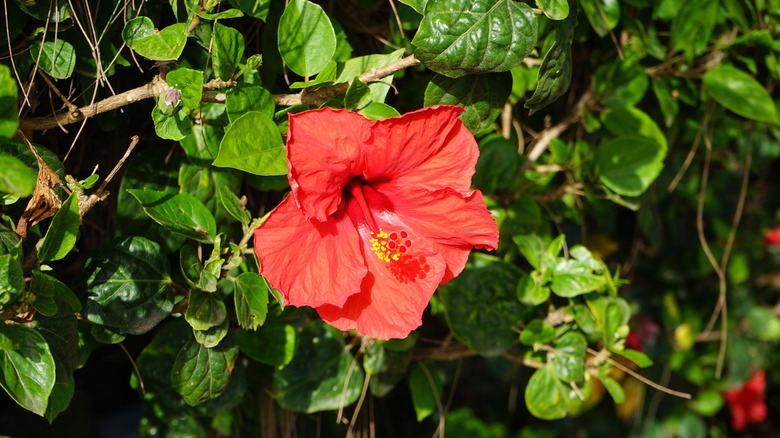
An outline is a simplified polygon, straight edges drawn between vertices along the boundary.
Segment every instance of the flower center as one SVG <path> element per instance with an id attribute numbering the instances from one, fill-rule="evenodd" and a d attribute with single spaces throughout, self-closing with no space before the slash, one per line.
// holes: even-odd
<path id="1" fill-rule="evenodd" d="M 375 253 L 380 260 L 387 262 L 400 260 L 402 255 L 408 251 L 412 244 L 411 240 L 408 239 L 408 233 L 404 231 L 387 233 L 380 228 L 378 232 L 371 232 L 371 238 L 369 242 L 371 245 L 371 251 Z"/>

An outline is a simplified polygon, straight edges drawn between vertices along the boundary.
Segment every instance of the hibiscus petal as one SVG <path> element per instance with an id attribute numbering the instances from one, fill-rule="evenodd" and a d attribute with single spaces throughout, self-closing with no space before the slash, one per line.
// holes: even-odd
<path id="1" fill-rule="evenodd" d="M 409 231 L 405 238 L 414 242 L 398 261 L 392 260 L 388 262 L 382 260 L 373 253 L 370 241 L 366 239 L 364 247 L 368 269 L 368 273 L 361 286 L 361 293 L 351 296 L 342 307 L 328 305 L 316 309 L 324 321 L 344 331 L 354 329 L 367 336 L 377 339 L 405 338 L 413 330 L 421 325 L 421 317 L 444 274 L 445 266 L 444 260 L 428 247 L 425 246 L 425 240 Z"/>
<path id="2" fill-rule="evenodd" d="M 469 190 L 479 152 L 476 142 L 473 136 L 457 117 L 464 109 L 456 106 L 434 106 L 380 121 L 374 127 L 375 149 L 367 149 L 365 179 L 378 178 L 387 180 L 400 187 L 418 187 L 433 191 L 445 188 L 450 188 L 465 194 Z"/>
<path id="3" fill-rule="evenodd" d="M 356 113 L 326 108 L 290 115 L 287 146 L 288 178 L 296 204 L 303 210 L 307 218 L 313 217 L 322 221 L 337 210 L 342 201 L 342 192 L 345 185 L 350 179 L 363 173 L 365 145 L 371 141 L 371 121 Z"/>
<path id="4" fill-rule="evenodd" d="M 447 266 L 442 282 L 445 283 L 462 272 L 472 247 L 496 250 L 498 243 L 498 231 L 496 222 L 485 205 L 481 192 L 475 191 L 464 197 L 450 188 L 431 192 L 412 187 L 399 187 L 380 185 L 373 188 L 363 189 L 372 206 L 393 213 L 385 213 L 386 216 L 394 215 L 395 219 L 387 216 L 386 220 L 397 223 L 414 231 L 429 241 L 432 249 L 442 256 Z"/>
<path id="5" fill-rule="evenodd" d="M 301 211 L 297 209 L 291 197 L 287 197 L 254 233 L 254 248 L 261 264 L 261 272 L 273 287 L 281 291 L 287 304 L 297 306 L 307 305 L 315 307 L 325 304 L 340 306 L 352 295 L 361 291 L 360 286 L 367 271 L 358 233 L 351 221 L 345 214 L 336 214 L 327 222 L 306 219 Z"/>

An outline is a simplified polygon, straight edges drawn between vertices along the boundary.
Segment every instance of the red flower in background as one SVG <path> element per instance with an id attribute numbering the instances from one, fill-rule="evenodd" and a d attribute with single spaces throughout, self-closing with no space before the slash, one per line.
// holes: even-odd
<path id="1" fill-rule="evenodd" d="M 766 246 L 780 246 L 780 227 L 775 228 L 768 231 L 764 234 L 764 241 Z"/>
<path id="2" fill-rule="evenodd" d="M 290 115 L 287 145 L 288 177 L 292 192 L 255 232 L 255 249 L 261 264 L 261 272 L 273 287 L 281 291 L 288 305 L 314 307 L 325 321 L 342 330 L 356 329 L 360 333 L 379 339 L 402 338 L 421 324 L 421 316 L 437 286 L 450 280 L 462 271 L 472 247 L 496 249 L 498 236 L 497 226 L 478 191 L 469 190 L 478 155 L 478 148 L 473 137 L 457 117 L 464 109 L 450 106 L 435 106 L 374 123 L 356 113 L 328 108 Z"/>
<path id="3" fill-rule="evenodd" d="M 757 371 L 741 388 L 727 391 L 724 394 L 724 398 L 731 411 L 731 421 L 732 429 L 738 432 L 744 431 L 747 425 L 751 423 L 759 423 L 765 420 L 767 413 L 767 407 L 765 401 L 765 370 Z"/>

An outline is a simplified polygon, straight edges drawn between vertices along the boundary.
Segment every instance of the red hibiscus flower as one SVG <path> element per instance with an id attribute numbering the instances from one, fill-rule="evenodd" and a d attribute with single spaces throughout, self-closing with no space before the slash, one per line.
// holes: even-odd
<path id="1" fill-rule="evenodd" d="M 744 431 L 747 425 L 751 423 L 759 423 L 765 420 L 767 413 L 767 407 L 765 401 L 765 371 L 762 370 L 755 373 L 750 380 L 745 383 L 743 387 L 724 392 L 724 398 L 731 411 L 731 425 L 734 430 L 738 432 Z"/>
<path id="2" fill-rule="evenodd" d="M 450 280 L 462 271 L 472 247 L 496 249 L 498 237 L 496 223 L 487 209 L 480 192 L 469 190 L 478 155 L 476 141 L 457 117 L 464 109 L 452 106 L 435 106 L 377 122 L 371 121 L 355 113 L 327 108 L 290 115 L 287 145 L 288 177 L 292 192 L 255 232 L 254 243 L 263 276 L 284 295 L 287 305 L 314 307 L 325 321 L 342 330 L 355 329 L 362 334 L 379 339 L 403 338 L 421 324 L 421 316 L 437 286 Z"/>
<path id="3" fill-rule="evenodd" d="M 780 226 L 768 231 L 764 235 L 764 242 L 766 246 L 780 246 Z"/>

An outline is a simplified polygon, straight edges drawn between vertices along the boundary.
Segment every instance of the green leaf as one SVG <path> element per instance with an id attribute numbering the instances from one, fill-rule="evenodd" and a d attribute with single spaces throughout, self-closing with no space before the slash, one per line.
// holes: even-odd
<path id="1" fill-rule="evenodd" d="M 726 108 L 746 118 L 771 123 L 777 123 L 777 111 L 773 100 L 769 93 L 759 82 L 746 72 L 729 65 L 722 65 L 706 71 L 703 82 L 709 92 L 715 100 Z"/>
<path id="2" fill-rule="evenodd" d="M 418 14 L 423 15 L 424 13 L 425 7 L 428 1 L 429 0 L 399 0 L 400 2 L 409 6 L 415 10 Z"/>
<path id="3" fill-rule="evenodd" d="M 159 108 L 159 103 L 152 110 L 152 117 L 155 127 L 155 131 L 159 138 L 177 141 L 184 139 L 190 132 L 192 127 L 192 123 L 189 117 L 185 112 L 178 109 L 173 110 L 172 114 L 166 114 Z"/>
<path id="4" fill-rule="evenodd" d="M 50 395 L 47 407 L 44 416 L 49 423 L 51 424 L 57 416 L 68 408 L 75 392 L 75 380 L 72 380 L 68 383 L 55 383 L 52 391 Z"/>
<path id="5" fill-rule="evenodd" d="M 406 376 L 409 365 L 412 359 L 412 348 L 398 351 L 388 346 L 393 344 L 379 343 L 378 342 L 368 346 L 364 354 L 363 365 L 364 371 L 370 376 L 369 387 L 371 394 L 380 397 L 387 395 Z"/>
<path id="6" fill-rule="evenodd" d="M 424 16 L 412 43 L 416 48 L 414 55 L 428 68 L 436 72 L 453 78 L 469 74 L 474 74 L 507 71 L 520 64 L 535 48 L 537 36 L 537 20 L 532 10 L 527 4 L 510 0 L 440 0 L 427 3 Z"/>
<path id="7" fill-rule="evenodd" d="M 543 263 L 547 246 L 544 240 L 537 234 L 524 234 L 513 236 L 513 241 L 518 247 L 523 256 L 534 269 L 538 270 L 542 270 L 546 269 Z"/>
<path id="8" fill-rule="evenodd" d="M 265 114 L 255 111 L 251 111 L 236 119 L 229 127 L 220 145 L 219 153 L 213 163 L 214 166 L 234 168 L 257 175 L 266 176 L 287 174 L 286 151 L 279 132 L 273 120 Z"/>
<path id="9" fill-rule="evenodd" d="M 620 326 L 624 325 L 627 319 L 627 316 L 622 307 L 614 302 L 608 302 L 605 307 L 604 320 L 604 324 L 603 328 L 604 332 L 604 344 L 610 350 L 616 342 L 620 339 L 620 335 L 618 333 Z"/>
<path id="10" fill-rule="evenodd" d="M 555 337 L 555 328 L 552 326 L 547 324 L 542 320 L 538 319 L 534 319 L 524 328 L 520 334 L 520 342 L 527 346 L 531 346 L 535 344 L 546 344 L 552 342 Z"/>
<path id="11" fill-rule="evenodd" d="M 188 244 L 184 244 L 180 251 L 180 266 L 186 281 L 193 287 L 201 289 L 208 292 L 213 292 L 217 290 L 218 275 L 208 270 L 204 269 L 204 265 L 200 260 L 198 254 L 198 250 L 195 246 Z"/>
<path id="12" fill-rule="evenodd" d="M 10 254 L 0 255 L 0 305 L 4 305 L 14 301 L 24 289 L 24 274 L 20 262 Z"/>
<path id="13" fill-rule="evenodd" d="M 191 195 L 185 194 L 175 194 L 146 189 L 132 189 L 127 191 L 135 197 L 142 206 L 145 212 L 156 222 L 168 230 L 182 235 L 191 239 L 205 243 L 212 243 L 216 235 L 216 225 L 213 215 L 198 199 Z"/>
<path id="14" fill-rule="evenodd" d="M 207 348 L 211 348 L 215 347 L 221 343 L 223 339 L 227 336 L 229 328 L 229 321 L 226 317 L 221 324 L 204 330 L 193 330 L 194 337 L 197 342 Z"/>
<path id="15" fill-rule="evenodd" d="M 185 318 L 194 330 L 203 331 L 218 326 L 224 322 L 227 315 L 226 307 L 224 303 L 217 294 L 210 293 L 195 289 L 190 290 L 189 300 L 185 314 Z"/>
<path id="16" fill-rule="evenodd" d="M 612 378 L 606 375 L 602 376 L 599 376 L 599 379 L 607 390 L 610 395 L 617 404 L 623 403 L 625 400 L 625 393 L 619 382 Z"/>
<path id="17" fill-rule="evenodd" d="M 250 16 L 265 21 L 270 8 L 271 0 L 230 0 L 230 3 L 235 7 Z"/>
<path id="18" fill-rule="evenodd" d="M 570 331 L 561 336 L 555 343 L 555 352 L 551 359 L 556 376 L 562 381 L 567 382 L 577 382 L 582 381 L 584 377 L 585 353 L 587 345 L 587 341 L 582 333 Z"/>
<path id="19" fill-rule="evenodd" d="M 234 122 L 243 115 L 251 111 L 257 111 L 272 119 L 274 115 L 275 103 L 271 93 L 261 86 L 253 85 L 240 84 L 237 86 L 233 87 L 226 92 L 226 106 L 227 112 L 230 122 Z"/>
<path id="20" fill-rule="evenodd" d="M 615 28 L 620 18 L 620 5 L 618 0 L 580 0 L 580 5 L 592 27 L 597 34 L 602 37 L 606 36 L 609 31 Z"/>
<path id="21" fill-rule="evenodd" d="M 81 304 L 79 299 L 69 287 L 54 277 L 41 273 L 33 277 L 30 287 L 30 289 L 36 296 L 36 302 L 33 304 L 37 307 L 40 294 L 49 296 L 55 311 L 46 316 L 53 316 L 58 306 L 55 302 L 60 301 L 66 304 L 72 312 L 77 312 L 81 310 Z"/>
<path id="22" fill-rule="evenodd" d="M 241 59 L 244 53 L 244 37 L 239 31 L 233 28 L 225 26 L 217 22 L 214 26 L 212 37 L 212 53 L 213 69 L 217 79 L 228 80 L 232 78 Z"/>
<path id="23" fill-rule="evenodd" d="M 344 347 L 343 333 L 319 321 L 314 321 L 305 327 L 299 336 L 294 358 L 286 367 L 274 373 L 273 382 L 273 392 L 277 396 L 276 400 L 282 408 L 293 411 L 309 413 L 337 409 L 342 406 L 348 406 L 356 401 L 363 386 L 364 374 L 360 366 L 352 366 L 355 359 Z"/>
<path id="24" fill-rule="evenodd" d="M 174 388 L 182 397 L 186 403 L 192 406 L 196 406 L 208 400 L 214 399 L 223 393 L 227 388 L 238 353 L 238 348 L 233 342 L 226 342 L 214 348 L 206 348 L 191 339 L 181 349 L 176 357 L 171 374 L 171 382 Z"/>
<path id="25" fill-rule="evenodd" d="M 569 16 L 569 5 L 567 0 L 536 0 L 536 3 L 545 15 L 552 20 L 562 20 Z"/>
<path id="26" fill-rule="evenodd" d="M 386 104 L 379 102 L 372 102 L 357 112 L 370 120 L 381 120 L 392 117 L 399 116 L 400 114 L 396 109 Z"/>
<path id="27" fill-rule="evenodd" d="M 496 135 L 480 141 L 480 154 L 476 166 L 476 170 L 473 180 L 473 185 L 481 189 L 485 194 L 493 194 L 496 190 L 508 188 L 517 174 L 521 164 L 519 155 L 517 151 L 517 143 Z"/>
<path id="28" fill-rule="evenodd" d="M 243 12 L 237 9 L 228 9 L 223 11 L 214 13 L 207 13 L 196 9 L 196 15 L 202 18 L 209 20 L 218 20 L 222 19 L 239 18 L 244 16 Z"/>
<path id="29" fill-rule="evenodd" d="M 350 84 L 344 96 L 344 107 L 350 111 L 356 111 L 364 107 L 371 102 L 369 97 L 370 90 L 368 86 L 360 81 L 358 77 L 355 77 Z"/>
<path id="30" fill-rule="evenodd" d="M 648 114 L 641 110 L 632 106 L 611 107 L 600 114 L 600 118 L 605 127 L 612 133 L 618 136 L 638 136 L 650 139 L 655 140 L 665 153 L 667 149 L 667 141 L 665 136 L 659 127 L 655 122 Z"/>
<path id="31" fill-rule="evenodd" d="M 646 368 L 653 365 L 653 361 L 645 354 L 639 351 L 629 349 L 617 350 L 619 349 L 614 349 L 613 353 L 617 354 L 633 362 L 641 368 Z"/>
<path id="32" fill-rule="evenodd" d="M 516 336 L 511 329 L 518 321 L 522 320 L 524 309 L 516 299 L 516 286 L 522 274 L 514 266 L 494 257 L 474 253 L 471 261 L 465 270 L 457 277 L 439 288 L 439 296 L 444 305 L 446 319 L 455 337 L 477 353 L 484 356 L 497 356 L 507 350 L 516 340 Z"/>
<path id="33" fill-rule="evenodd" d="M 301 76 L 308 77 L 320 72 L 331 60 L 335 54 L 337 41 L 334 29 L 329 19 L 321 7 L 307 0 L 292 0 L 287 5 L 280 19 L 278 29 L 278 48 L 283 60 L 292 71 Z"/>
<path id="34" fill-rule="evenodd" d="M 511 73 L 497 73 L 495 74 L 484 74 L 473 76 L 466 76 L 454 79 L 441 75 L 435 75 L 426 88 L 424 99 L 424 105 L 450 104 L 463 106 L 467 111 L 459 116 L 468 129 L 474 133 L 480 132 L 490 127 L 501 112 L 505 103 L 511 92 L 512 82 Z"/>
<path id="35" fill-rule="evenodd" d="M 180 98 L 183 105 L 188 108 L 193 110 L 198 108 L 200 104 L 203 90 L 203 74 L 201 71 L 185 68 L 178 68 L 168 72 L 165 78 L 168 85 L 176 89 L 181 93 Z"/>
<path id="36" fill-rule="evenodd" d="M 430 372 L 430 369 L 421 364 L 416 363 L 411 366 L 409 377 L 409 386 L 412 398 L 412 403 L 419 423 L 443 407 L 442 401 L 443 387 L 443 383 L 437 374 Z"/>
<path id="37" fill-rule="evenodd" d="M 578 260 L 570 259 L 562 259 L 552 267 L 553 275 L 550 288 L 556 295 L 569 298 L 597 290 L 603 287 L 606 282 L 604 275 L 600 273 L 593 273 L 593 268 L 586 263 Z"/>
<path id="38" fill-rule="evenodd" d="M 296 343 L 297 335 L 294 327 L 288 324 L 274 323 L 269 323 L 262 326 L 259 330 L 255 331 L 240 330 L 235 332 L 236 340 L 242 353 L 246 354 L 251 359 L 279 368 L 283 367 L 291 362 L 294 356 L 296 349 Z"/>
<path id="39" fill-rule="evenodd" d="M 11 75 L 10 69 L 5 65 L 0 65 L 0 138 L 10 139 L 15 135 L 19 120 L 18 117 L 17 84 Z M 7 169 L 8 164 L 4 162 L 0 164 L 0 168 Z M 5 191 L 8 193 L 12 193 L 2 188 L 3 181 L 0 181 L 0 191 Z M 4 175 L 0 180 L 8 177 Z"/>
<path id="40" fill-rule="evenodd" d="M 525 399 L 526 405 L 530 413 L 538 418 L 545 420 L 550 420 L 559 419 L 565 417 L 567 412 L 567 407 L 565 389 L 556 377 L 552 364 L 548 364 L 535 371 L 529 380 L 528 384 L 525 391 Z"/>
<path id="41" fill-rule="evenodd" d="M 86 300 L 83 311 L 83 316 L 94 323 L 116 328 L 122 333 L 139 334 L 147 332 L 169 315 L 173 307 L 174 292 L 171 284 L 168 259 L 162 255 L 158 244 L 144 238 L 130 236 L 110 242 L 96 251 L 87 262 L 83 272 L 87 275 L 84 285 Z"/>
<path id="42" fill-rule="evenodd" d="M 17 324 L 10 325 L 0 324 L 0 329 L 6 337 L 12 339 L 18 348 L 11 350 L 0 351 L 0 384 L 14 401 L 24 408 L 42 416 L 46 413 L 49 398 L 54 386 L 56 377 L 55 364 L 50 351 L 49 346 L 41 334 L 36 330 Z"/>
<path id="43" fill-rule="evenodd" d="M 640 137 L 618 137 L 600 146 L 596 152 L 596 162 L 600 171 L 600 181 L 606 186 L 620 195 L 629 196 L 639 196 L 649 187 L 661 172 L 666 151 L 656 140 Z"/>
<path id="44" fill-rule="evenodd" d="M 764 307 L 751 307 L 745 317 L 747 335 L 756 339 L 767 342 L 772 342 L 780 340 L 780 320 L 771 309 Z"/>
<path id="45" fill-rule="evenodd" d="M 549 299 L 551 292 L 550 287 L 546 285 L 542 274 L 538 271 L 533 271 L 528 275 L 523 276 L 517 284 L 516 295 L 519 302 L 527 306 L 536 306 L 545 302 Z"/>
<path id="46" fill-rule="evenodd" d="M 168 61 L 177 60 L 183 51 L 188 36 L 186 23 L 177 23 L 166 27 L 158 31 L 150 18 L 140 16 L 127 22 L 122 33 L 123 39 L 131 49 L 143 57 L 156 61 Z"/>
<path id="47" fill-rule="evenodd" d="M 218 186 L 217 194 L 221 204 L 228 214 L 238 221 L 244 226 L 248 226 L 251 216 L 246 210 L 242 204 L 245 203 L 246 199 L 242 202 L 233 192 L 230 188 L 223 186 Z"/>
<path id="48" fill-rule="evenodd" d="M 57 79 L 64 79 L 68 78 L 72 75 L 76 62 L 76 54 L 73 46 L 68 42 L 63 39 L 57 39 L 54 41 L 46 41 L 42 43 L 37 42 L 30 45 L 30 49 L 29 53 L 32 58 L 33 62 L 36 62 L 41 70 L 50 76 Z"/>
<path id="49" fill-rule="evenodd" d="M 55 315 L 48 317 L 36 316 L 35 320 L 36 328 L 46 341 L 49 346 L 55 365 L 57 383 L 69 383 L 73 380 L 72 375 L 79 364 L 79 346 L 78 321 L 74 312 L 62 298 L 55 298 L 58 309 Z"/>
<path id="50" fill-rule="evenodd" d="M 718 19 L 719 0 L 689 0 L 680 3 L 680 7 L 671 24 L 671 45 L 673 49 L 683 51 L 687 59 L 691 60 L 702 53 L 707 49 L 714 26 Z"/>
<path id="51" fill-rule="evenodd" d="M 239 325 L 244 328 L 250 330 L 255 330 L 264 324 L 268 311 L 267 307 L 269 299 L 269 286 L 264 278 L 257 274 L 252 272 L 244 272 L 235 278 L 234 300 L 236 315 Z"/>
<path id="52" fill-rule="evenodd" d="M 529 114 L 532 114 L 556 100 L 567 91 L 571 82 L 572 70 L 572 59 L 571 46 L 576 24 L 577 3 L 572 1 L 571 13 L 564 21 L 552 21 L 555 29 L 555 41 L 545 55 L 538 73 L 536 88 L 532 97 L 525 102 L 525 107 L 530 109 Z M 566 13 L 569 13 L 567 0 L 561 1 L 566 7 Z"/>
<path id="53" fill-rule="evenodd" d="M 0 153 L 0 168 L 4 169 L 0 177 L 0 192 L 10 194 L 22 198 L 29 197 L 33 192 L 35 188 L 37 177 L 36 172 L 25 164 L 20 160 L 7 154 Z"/>
<path id="54" fill-rule="evenodd" d="M 713 416 L 720 411 L 724 403 L 723 395 L 719 391 L 712 389 L 703 389 L 697 393 L 695 398 L 688 405 L 693 411 L 702 416 L 707 417 Z"/>
<path id="55" fill-rule="evenodd" d="M 78 237 L 78 232 L 81 220 L 79 210 L 78 197 L 76 193 L 72 193 L 57 212 L 53 218 L 38 252 L 38 256 L 41 261 L 46 262 L 59 260 L 65 257 L 74 247 Z"/>

